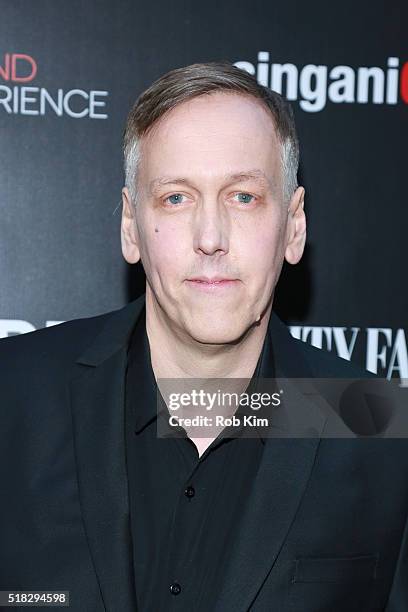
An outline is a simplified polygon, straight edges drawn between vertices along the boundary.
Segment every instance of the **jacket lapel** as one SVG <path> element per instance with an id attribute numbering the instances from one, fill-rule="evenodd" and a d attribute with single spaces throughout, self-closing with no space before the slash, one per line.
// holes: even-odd
<path id="1" fill-rule="evenodd" d="M 312 471 L 326 418 L 313 400 L 314 389 L 303 380 L 302 385 L 293 376 L 306 377 L 311 374 L 287 328 L 272 312 L 268 332 L 273 343 L 273 353 L 275 357 L 275 371 L 268 362 L 263 366 L 260 378 L 276 377 L 278 388 L 284 390 L 282 397 L 285 412 L 295 415 L 294 420 L 284 418 L 278 425 L 276 436 L 266 438 L 261 462 L 253 484 L 253 490 L 243 511 L 242 521 L 237 531 L 237 537 L 229 555 L 230 560 L 214 612 L 243 612 L 248 610 L 266 578 L 273 568 L 294 520 Z M 296 430 L 298 437 L 285 437 L 279 425 L 289 426 L 290 432 Z"/>
<path id="2" fill-rule="evenodd" d="M 144 303 L 144 296 L 107 317 L 105 326 L 92 345 L 76 361 L 77 373 L 70 383 L 72 418 L 80 502 L 85 531 L 105 608 L 109 612 L 133 612 L 137 611 L 132 556 L 125 447 L 124 408 L 124 388 L 128 338 Z"/>

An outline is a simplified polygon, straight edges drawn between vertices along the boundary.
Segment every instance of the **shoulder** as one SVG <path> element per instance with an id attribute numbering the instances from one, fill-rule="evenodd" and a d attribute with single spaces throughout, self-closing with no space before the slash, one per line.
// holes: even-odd
<path id="1" fill-rule="evenodd" d="M 313 376 L 317 378 L 361 378 L 376 377 L 376 375 L 370 372 L 357 363 L 347 360 L 327 350 L 318 348 L 304 341 L 292 338 L 294 343 L 296 343 L 297 349 L 302 355 L 307 362 L 313 373 Z"/>
<path id="2" fill-rule="evenodd" d="M 41 366 L 45 366 L 53 370 L 56 366 L 61 367 L 75 360 L 88 346 L 103 327 L 115 311 L 111 311 L 100 315 L 72 320 L 52 326 L 27 333 L 7 337 L 0 340 L 0 358 L 2 377 L 7 377 L 15 373 L 28 375 L 31 370 L 39 370 Z"/>
<path id="3" fill-rule="evenodd" d="M 318 348 L 293 336 L 290 331 L 290 328 L 273 310 L 271 320 L 272 343 L 277 347 L 277 359 L 283 358 L 288 371 L 295 377 L 332 378 L 362 378 L 375 377 L 376 375 L 368 371 L 361 365 L 340 357 L 333 352 Z M 276 342 L 274 342 L 274 336 L 276 336 Z"/>
<path id="4" fill-rule="evenodd" d="M 0 340 L 0 386 L 9 389 L 9 394 L 14 395 L 21 390 L 23 380 L 26 387 L 35 386 L 36 390 L 41 385 L 57 388 L 60 382 L 67 380 L 71 373 L 75 376 L 79 359 L 91 359 L 89 365 L 96 365 L 98 360 L 102 361 L 126 343 L 128 334 L 140 312 L 144 302 L 144 294 L 142 296 L 120 308 L 94 316 L 77 319 L 46 328 Z"/>

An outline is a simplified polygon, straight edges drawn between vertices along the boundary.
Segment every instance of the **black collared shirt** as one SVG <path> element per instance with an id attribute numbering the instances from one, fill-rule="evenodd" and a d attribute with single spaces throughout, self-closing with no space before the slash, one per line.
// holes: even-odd
<path id="1" fill-rule="evenodd" d="M 178 437 L 157 437 L 157 385 L 151 365 L 149 343 L 146 331 L 146 316 L 144 307 L 133 331 L 129 347 L 126 380 L 126 444 L 135 580 L 138 612 L 209 611 L 213 609 L 223 578 L 225 568 L 244 505 L 250 503 L 251 485 L 255 478 L 265 442 L 260 429 L 254 437 L 228 437 L 229 428 L 225 428 L 199 458 L 198 449 L 180 426 Z M 274 369 L 271 341 L 268 332 L 252 380 L 259 376 L 272 377 Z"/>

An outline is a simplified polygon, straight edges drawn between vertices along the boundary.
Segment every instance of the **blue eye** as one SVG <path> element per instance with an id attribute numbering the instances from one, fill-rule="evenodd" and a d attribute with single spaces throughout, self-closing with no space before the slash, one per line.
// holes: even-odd
<path id="1" fill-rule="evenodd" d="M 178 193 L 174 194 L 173 194 L 167 197 L 165 201 L 168 200 L 169 200 L 171 204 L 180 204 L 181 202 L 181 198 L 185 197 L 182 194 Z M 170 199 L 172 198 L 176 200 L 175 201 L 171 201 Z"/>
<path id="2" fill-rule="evenodd" d="M 250 194 L 243 192 L 241 192 L 234 195 L 239 196 L 243 196 L 244 199 L 240 200 L 240 203 L 246 204 L 250 204 L 252 202 L 248 199 L 250 198 L 254 198 L 254 196 Z"/>

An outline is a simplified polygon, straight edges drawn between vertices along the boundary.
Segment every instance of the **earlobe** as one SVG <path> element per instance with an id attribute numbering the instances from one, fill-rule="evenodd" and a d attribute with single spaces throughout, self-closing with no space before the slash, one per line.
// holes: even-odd
<path id="1" fill-rule="evenodd" d="M 293 196 L 292 197 L 288 212 L 289 217 L 287 222 L 288 226 L 288 234 L 289 236 L 285 251 L 285 258 L 287 262 L 293 265 L 298 263 L 303 255 L 306 239 L 306 219 L 304 211 L 304 197 L 305 191 L 303 187 L 298 187 Z"/>
<path id="2" fill-rule="evenodd" d="M 122 208 L 121 231 L 121 245 L 123 257 L 130 264 L 136 264 L 140 259 L 139 242 L 134 209 L 128 189 L 125 186 L 122 190 Z"/>

